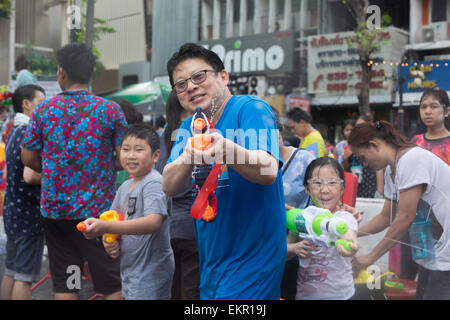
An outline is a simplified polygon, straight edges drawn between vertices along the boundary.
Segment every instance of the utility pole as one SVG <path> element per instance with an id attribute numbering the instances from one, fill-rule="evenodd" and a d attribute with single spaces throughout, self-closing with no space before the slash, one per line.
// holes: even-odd
<path id="1" fill-rule="evenodd" d="M 94 16 L 94 7 L 95 5 L 94 0 L 87 0 L 86 17 L 86 30 L 85 43 L 88 48 L 92 49 L 93 43 L 93 36 Z"/>

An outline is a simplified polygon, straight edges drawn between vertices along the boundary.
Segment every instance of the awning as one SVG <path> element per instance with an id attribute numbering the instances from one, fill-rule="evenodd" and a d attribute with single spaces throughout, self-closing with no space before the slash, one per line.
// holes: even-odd
<path id="1" fill-rule="evenodd" d="M 405 50 L 421 51 L 428 50 L 444 49 L 446 48 L 450 49 L 450 40 L 441 40 L 443 41 L 431 42 L 420 43 L 414 44 L 410 44 L 405 46 Z"/>
<path id="2" fill-rule="evenodd" d="M 421 95 L 422 97 L 423 92 L 415 92 L 413 93 L 404 93 L 403 96 L 403 107 L 414 106 L 419 106 Z M 395 103 L 392 105 L 395 107 L 399 107 L 400 104 L 398 91 L 396 94 Z M 450 95 L 450 91 L 447 91 L 447 94 Z"/>
<path id="3" fill-rule="evenodd" d="M 334 105 L 337 107 L 341 105 L 358 105 L 358 100 L 357 96 L 334 96 L 330 97 L 319 97 L 311 98 L 311 106 L 323 106 L 330 105 L 330 106 Z M 392 99 L 391 95 L 370 95 L 370 104 L 392 104 Z"/>

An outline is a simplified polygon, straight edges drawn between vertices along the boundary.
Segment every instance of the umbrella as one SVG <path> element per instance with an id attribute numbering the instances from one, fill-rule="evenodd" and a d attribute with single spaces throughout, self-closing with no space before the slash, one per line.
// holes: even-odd
<path id="1" fill-rule="evenodd" d="M 125 99 L 131 102 L 142 114 L 161 114 L 165 113 L 165 105 L 168 96 L 171 91 L 171 87 L 159 82 L 151 81 L 149 82 L 139 83 L 128 86 L 106 97 L 108 99 L 114 100 L 121 99 Z"/>

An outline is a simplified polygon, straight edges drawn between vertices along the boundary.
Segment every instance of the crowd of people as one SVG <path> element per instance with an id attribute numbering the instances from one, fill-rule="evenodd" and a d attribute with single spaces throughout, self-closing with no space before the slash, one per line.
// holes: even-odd
<path id="1" fill-rule="evenodd" d="M 45 101 L 45 92 L 35 84 L 24 84 L 13 93 L 14 123 L 6 140 L 7 182 L 4 211 L 4 222 L 7 241 L 6 267 L 1 287 L 2 299 L 31 299 L 30 285 L 39 278 L 44 242 L 47 247 L 55 299 L 79 299 L 78 290 L 67 285 L 67 267 L 88 265 L 96 291 L 108 299 L 201 299 L 206 300 L 351 299 L 355 297 L 354 272 L 372 265 L 408 235 L 408 229 L 418 221 L 418 209 L 428 210 L 426 220 L 433 229 L 431 241 L 434 245 L 432 258 L 408 261 L 409 265 L 419 264 L 417 297 L 421 299 L 450 299 L 450 222 L 446 214 L 450 205 L 450 160 L 449 103 L 446 91 L 437 88 L 425 91 L 420 102 L 420 114 L 427 131 L 409 141 L 387 121 L 373 121 L 364 117 L 344 123 L 342 140 L 331 153 L 308 113 L 296 108 L 288 112 L 288 129 L 300 139 L 300 144 L 287 146 L 283 137 L 285 129 L 276 110 L 259 97 L 248 95 L 233 95 L 228 88 L 230 77 L 221 60 L 214 52 L 192 43 L 183 44 L 168 61 L 167 69 L 172 89 L 166 107 L 166 123 L 156 130 L 143 123 L 142 115 L 127 101 L 112 101 L 93 95 L 87 89 L 96 62 L 92 53 L 84 44 L 71 43 L 55 52 L 58 63 L 57 79 L 63 92 Z M 349 244 L 332 246 L 319 237 L 286 230 L 286 211 L 295 208 L 325 210 L 345 223 L 341 236 Z M 381 213 L 363 225 L 358 210 L 342 202 L 345 186 L 345 171 L 358 175 L 358 197 L 385 197 Z M 385 237 L 367 254 L 359 254 L 359 237 L 380 232 L 388 229 Z M 199 107 L 205 118 L 207 148 L 199 149 L 195 142 Z M 123 213 L 123 221 L 106 221 L 98 218 L 105 210 Z M 76 227 L 83 221 L 86 228 L 80 232 Z M 207 212 L 214 212 L 212 220 L 204 218 Z M 121 235 L 119 239 L 110 239 L 107 234 Z M 307 147 L 315 144 L 314 153 Z"/>

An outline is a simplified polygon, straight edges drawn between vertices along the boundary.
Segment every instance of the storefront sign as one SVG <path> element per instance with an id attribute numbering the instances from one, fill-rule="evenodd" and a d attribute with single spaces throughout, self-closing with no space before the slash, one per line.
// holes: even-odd
<path id="1" fill-rule="evenodd" d="M 198 43 L 215 52 L 224 63 L 225 69 L 232 74 L 265 74 L 285 72 L 293 72 L 294 42 L 294 35 L 290 32 L 285 33 L 274 33 L 241 37 L 237 38 L 222 39 L 217 41 L 205 41 Z"/>
<path id="2" fill-rule="evenodd" d="M 358 55 L 355 44 L 349 46 L 349 43 L 355 43 L 355 32 L 344 32 L 344 33 L 320 35 L 308 37 L 308 93 L 312 94 L 316 97 L 331 97 L 358 96 L 361 85 L 361 69 Z M 392 78 L 393 72 L 397 67 L 396 63 L 400 60 L 401 51 L 403 46 L 407 43 L 407 35 L 400 32 L 395 29 L 388 28 L 378 34 L 379 43 L 382 43 L 379 51 L 375 52 L 372 56 L 372 78 L 370 84 L 370 95 L 377 95 L 390 96 L 393 88 Z"/>
<path id="3" fill-rule="evenodd" d="M 405 80 L 403 84 L 403 93 L 413 93 L 422 92 L 428 88 L 439 87 L 447 91 L 450 91 L 450 80 L 449 76 L 450 68 L 450 60 L 438 60 L 436 61 L 425 61 L 399 65 L 398 70 L 399 77 L 403 78 Z"/>
<path id="4" fill-rule="evenodd" d="M 306 112 L 310 113 L 310 100 L 311 99 L 302 97 L 294 96 L 292 96 L 292 95 L 288 97 L 288 104 L 289 110 L 290 110 L 294 108 L 299 108 Z"/>

